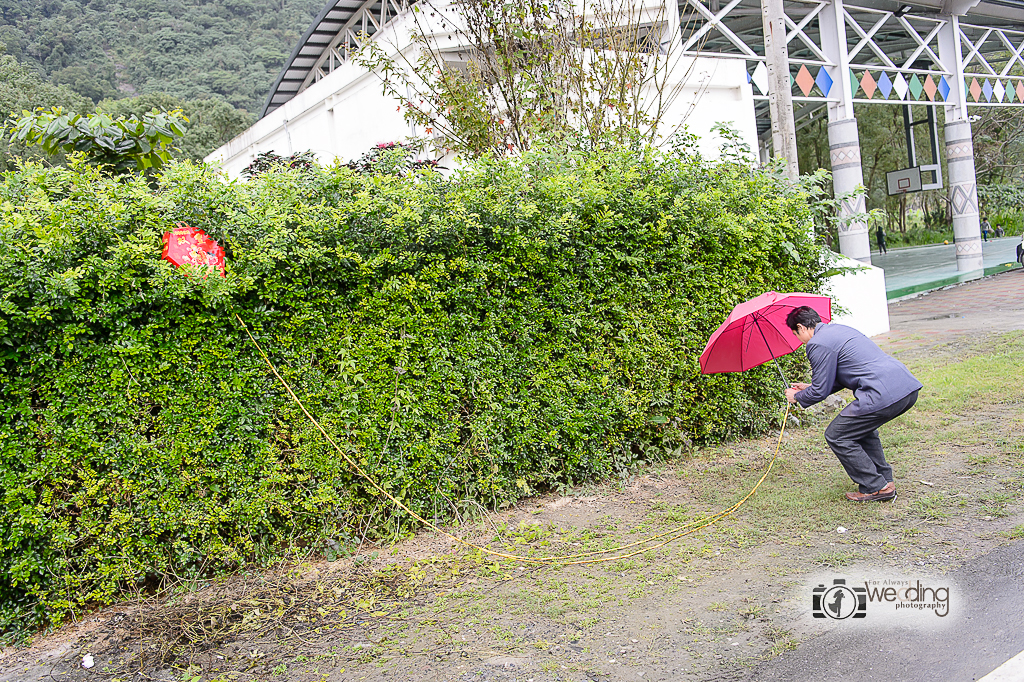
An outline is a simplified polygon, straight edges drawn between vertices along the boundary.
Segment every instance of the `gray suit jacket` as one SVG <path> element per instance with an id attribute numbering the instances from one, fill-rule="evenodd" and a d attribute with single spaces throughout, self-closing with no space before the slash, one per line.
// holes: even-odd
<path id="1" fill-rule="evenodd" d="M 859 331 L 843 325 L 821 323 L 816 326 L 814 336 L 806 345 L 806 352 L 812 368 L 812 386 L 795 394 L 795 398 L 803 407 L 807 407 L 844 388 L 852 390 L 856 399 L 841 412 L 848 417 L 869 414 L 889 406 L 923 387 L 902 363 L 886 354 L 873 342 Z"/>

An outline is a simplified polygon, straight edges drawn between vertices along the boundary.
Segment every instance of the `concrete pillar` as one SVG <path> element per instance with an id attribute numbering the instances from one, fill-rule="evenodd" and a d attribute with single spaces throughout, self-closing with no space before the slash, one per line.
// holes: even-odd
<path id="1" fill-rule="evenodd" d="M 958 271 L 969 271 L 983 269 L 983 256 L 972 137 L 970 122 L 966 120 L 951 120 L 946 123 L 944 128 L 946 156 L 948 167 L 949 195 L 952 211 L 954 236 L 956 247 L 956 259 Z"/>
<path id="2" fill-rule="evenodd" d="M 839 247 L 842 254 L 865 263 L 871 263 L 869 229 L 863 217 L 866 213 L 858 129 L 853 108 L 853 93 L 856 88 L 851 80 L 843 0 L 832 0 L 820 11 L 819 18 L 822 50 L 832 63 L 828 70 L 834 82 L 828 95 L 834 100 L 828 102 L 828 134 L 834 193 L 837 198 L 844 197 L 840 204 Z"/>
<path id="3" fill-rule="evenodd" d="M 834 193 L 837 198 L 842 197 L 840 205 L 839 246 L 842 254 L 862 262 L 871 263 L 870 246 L 870 237 L 867 224 L 863 218 L 852 218 L 856 215 L 864 216 L 866 211 L 858 130 L 855 117 L 829 121 L 827 128 L 829 143 Z"/>
<path id="4" fill-rule="evenodd" d="M 947 105 L 945 109 L 946 122 L 944 130 L 946 155 L 948 166 L 949 198 L 951 204 L 958 271 L 973 271 L 983 268 L 983 259 L 978 201 L 971 126 L 968 118 L 966 88 L 963 71 L 963 63 L 958 24 L 959 18 L 955 14 L 941 17 L 946 20 L 938 35 L 940 57 L 946 70 L 952 74 L 949 84 L 951 88 L 949 94 L 945 99 Z"/>

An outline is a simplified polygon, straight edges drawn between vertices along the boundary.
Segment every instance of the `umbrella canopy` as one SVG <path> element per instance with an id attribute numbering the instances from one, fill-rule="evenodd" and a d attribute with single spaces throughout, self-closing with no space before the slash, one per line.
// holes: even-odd
<path id="1" fill-rule="evenodd" d="M 187 263 L 199 266 L 205 266 L 210 269 L 219 269 L 221 276 L 225 275 L 224 249 L 201 230 L 183 223 L 178 223 L 173 231 L 163 234 L 163 250 L 162 257 L 179 267 Z"/>
<path id="2" fill-rule="evenodd" d="M 742 372 L 794 351 L 802 344 L 786 324 L 786 317 L 793 309 L 803 306 L 810 306 L 819 314 L 823 322 L 831 322 L 831 299 L 826 296 L 803 293 L 783 293 L 769 292 L 736 306 L 722 325 L 713 333 L 700 357 L 702 373 Z"/>

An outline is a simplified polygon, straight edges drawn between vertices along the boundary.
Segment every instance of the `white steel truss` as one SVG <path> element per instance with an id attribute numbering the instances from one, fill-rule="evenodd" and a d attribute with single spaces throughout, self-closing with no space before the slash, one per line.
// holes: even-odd
<path id="1" fill-rule="evenodd" d="M 899 102 L 946 107 L 951 92 L 956 90 L 954 66 L 939 48 L 939 37 L 951 21 L 940 16 L 920 16 L 855 5 L 843 5 L 842 20 L 846 38 L 846 62 L 849 66 L 854 102 Z M 684 51 L 693 56 L 741 59 L 748 61 L 748 78 L 754 86 L 754 100 L 767 100 L 762 31 L 758 0 L 730 0 L 726 5 L 712 0 L 680 0 Z M 965 85 L 969 106 L 1024 106 L 1024 32 L 1002 27 L 990 27 L 960 24 L 958 28 Z M 835 46 L 823 44 L 820 16 L 829 0 L 795 0 L 786 3 L 787 46 L 789 53 L 794 102 L 812 103 L 838 102 L 839 96 L 832 87 L 839 77 L 837 64 L 827 56 L 836 53 Z"/>
<path id="2" fill-rule="evenodd" d="M 1024 32 L 1003 26 L 984 26 L 960 23 L 956 30 L 962 56 L 960 69 L 947 62 L 952 58 L 939 49 L 939 34 L 944 34 L 951 20 L 938 16 L 919 16 L 848 4 L 842 6 L 840 36 L 845 32 L 845 45 L 835 46 L 836 31 L 822 29 L 823 10 L 835 0 L 787 0 L 785 22 L 794 101 L 808 103 L 838 102 L 839 97 L 832 85 L 846 78 L 838 73 L 838 62 L 849 66 L 852 102 L 900 101 L 931 106 L 947 106 L 947 95 L 958 90 L 955 73 L 964 74 L 963 91 L 970 106 L 1024 106 Z M 321 16 L 289 61 L 268 98 L 264 114 L 344 65 L 365 40 L 370 40 L 409 9 L 416 0 L 337 0 Z M 689 55 L 746 60 L 756 100 L 767 99 L 763 32 L 759 0 L 678 0 L 683 51 Z"/>
<path id="3" fill-rule="evenodd" d="M 1024 32 L 1000 27 L 987 27 L 960 23 L 959 38 L 963 56 L 962 60 L 968 103 L 973 106 L 1021 106 L 1024 102 Z"/>
<path id="4" fill-rule="evenodd" d="M 330 43 L 316 62 L 300 88 L 300 92 L 313 83 L 317 82 L 349 60 L 353 50 L 357 50 L 366 40 L 370 39 L 409 8 L 409 0 L 365 0 L 359 8 L 349 19 Z"/>

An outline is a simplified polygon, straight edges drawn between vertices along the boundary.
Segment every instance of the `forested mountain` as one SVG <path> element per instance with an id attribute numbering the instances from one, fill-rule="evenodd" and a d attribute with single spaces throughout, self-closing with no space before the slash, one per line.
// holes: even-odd
<path id="1" fill-rule="evenodd" d="M 0 0 L 0 41 L 6 45 L 5 51 L 55 85 L 63 85 L 96 103 L 105 98 L 116 98 L 161 92 L 186 100 L 219 97 L 236 107 L 257 114 L 271 85 L 295 44 L 325 2 L 321 0 Z"/>

